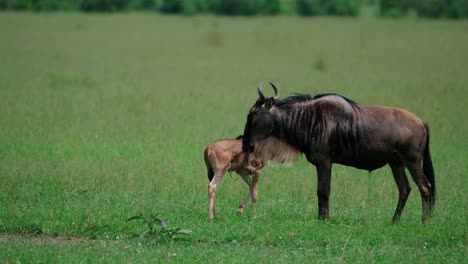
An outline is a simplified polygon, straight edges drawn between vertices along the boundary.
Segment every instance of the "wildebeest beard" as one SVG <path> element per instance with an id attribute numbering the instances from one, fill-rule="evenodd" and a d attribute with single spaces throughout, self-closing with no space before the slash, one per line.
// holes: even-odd
<path id="1" fill-rule="evenodd" d="M 288 166 L 295 162 L 298 158 L 300 154 L 299 150 L 288 144 L 274 137 L 269 137 L 254 143 L 254 152 L 256 156 L 264 160 L 268 160 L 270 165 L 279 165 Z"/>

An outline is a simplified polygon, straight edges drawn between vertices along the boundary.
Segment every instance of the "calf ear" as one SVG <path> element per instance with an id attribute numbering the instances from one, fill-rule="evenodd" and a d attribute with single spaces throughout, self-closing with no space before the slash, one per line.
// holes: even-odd
<path id="1" fill-rule="evenodd" d="M 269 98 L 267 99 L 266 100 L 264 106 L 266 110 L 270 110 L 274 103 L 274 98 Z"/>

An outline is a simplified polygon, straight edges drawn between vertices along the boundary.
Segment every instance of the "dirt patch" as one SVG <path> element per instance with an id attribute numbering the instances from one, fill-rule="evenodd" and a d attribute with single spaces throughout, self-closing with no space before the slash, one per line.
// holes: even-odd
<path id="1" fill-rule="evenodd" d="M 28 236 L 13 234 L 0 234 L 0 242 L 17 241 L 21 240 L 25 240 L 38 243 L 68 243 L 86 241 L 91 240 L 87 237 L 77 237 L 71 236 L 73 237 L 59 236 Z"/>

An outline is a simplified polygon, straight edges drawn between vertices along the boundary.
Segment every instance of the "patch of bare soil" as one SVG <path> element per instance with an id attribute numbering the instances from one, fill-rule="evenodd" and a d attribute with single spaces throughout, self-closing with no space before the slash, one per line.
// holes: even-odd
<path id="1" fill-rule="evenodd" d="M 58 243 L 64 243 L 79 242 L 89 240 L 91 240 L 87 237 L 77 237 L 55 236 L 29 236 L 14 234 L 0 234 L 0 242 L 4 242 L 15 241 L 25 240 L 38 243 L 49 243 L 53 242 Z"/>

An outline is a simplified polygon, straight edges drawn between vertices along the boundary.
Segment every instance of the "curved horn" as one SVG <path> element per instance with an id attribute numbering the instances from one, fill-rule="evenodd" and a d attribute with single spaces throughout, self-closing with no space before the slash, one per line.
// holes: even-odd
<path id="1" fill-rule="evenodd" d="M 263 86 L 264 81 L 263 81 L 258 85 L 258 89 L 259 97 L 263 100 L 265 100 L 265 97 L 261 87 Z"/>
<path id="2" fill-rule="evenodd" d="M 274 97 L 275 99 L 279 99 L 280 95 L 278 90 L 276 86 L 271 82 L 269 82 L 273 89 L 275 93 Z"/>

